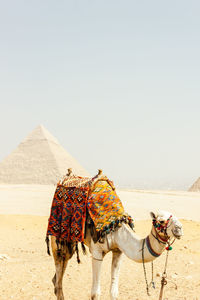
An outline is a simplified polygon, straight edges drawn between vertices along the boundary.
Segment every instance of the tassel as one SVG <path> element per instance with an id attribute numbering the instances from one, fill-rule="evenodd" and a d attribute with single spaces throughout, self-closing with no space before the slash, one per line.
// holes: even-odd
<path id="1" fill-rule="evenodd" d="M 76 241 L 76 246 L 75 246 L 77 257 L 77 261 L 79 265 L 80 263 L 80 259 L 79 254 L 78 243 Z"/>
<path id="2" fill-rule="evenodd" d="M 86 250 L 85 246 L 83 242 L 81 242 L 81 244 L 82 250 L 84 255 L 86 255 Z"/>
<path id="3" fill-rule="evenodd" d="M 52 255 L 50 253 L 49 240 L 49 236 L 47 235 L 45 240 L 47 245 L 47 251 L 48 255 Z"/>
<path id="4" fill-rule="evenodd" d="M 61 257 L 61 250 L 60 245 L 61 247 L 61 241 L 57 238 L 56 238 L 57 252 L 57 256 L 60 257 Z"/>
<path id="5" fill-rule="evenodd" d="M 73 253 L 73 246 L 71 242 L 66 242 L 66 245 L 70 255 L 74 254 Z"/>
<path id="6" fill-rule="evenodd" d="M 169 251 L 173 249 L 172 248 L 171 246 L 167 246 L 169 247 L 165 247 L 167 248 L 165 249 Z"/>

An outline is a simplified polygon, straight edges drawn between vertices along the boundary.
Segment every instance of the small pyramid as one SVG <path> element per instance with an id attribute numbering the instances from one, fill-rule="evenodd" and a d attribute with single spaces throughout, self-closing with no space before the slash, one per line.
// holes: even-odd
<path id="1" fill-rule="evenodd" d="M 188 191 L 195 192 L 200 192 L 200 176 L 189 189 Z"/>
<path id="2" fill-rule="evenodd" d="M 12 153 L 3 160 L 0 164 L 0 183 L 7 184 L 56 184 L 61 177 L 67 173 L 67 169 L 71 168 L 76 175 L 85 176 L 89 176 L 88 172 L 81 167 L 77 161 L 62 147 L 54 136 L 52 136 L 44 126 L 40 125 L 27 136 Z"/>

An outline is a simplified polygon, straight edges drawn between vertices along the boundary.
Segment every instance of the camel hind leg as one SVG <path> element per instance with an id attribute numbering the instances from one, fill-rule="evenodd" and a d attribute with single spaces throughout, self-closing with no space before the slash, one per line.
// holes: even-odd
<path id="1" fill-rule="evenodd" d="M 68 260 L 60 260 L 55 262 L 56 272 L 52 280 L 52 281 L 54 285 L 54 292 L 57 297 L 57 300 L 64 300 L 64 297 L 62 285 L 63 277 L 67 264 Z"/>
<path id="2" fill-rule="evenodd" d="M 67 266 L 68 260 L 72 257 L 73 253 L 69 253 L 69 250 L 67 246 L 65 245 L 63 245 L 61 250 L 59 250 L 57 249 L 56 238 L 54 237 L 51 238 L 51 243 L 54 260 L 55 264 L 56 272 L 52 280 L 52 281 L 54 285 L 54 292 L 57 297 L 57 300 L 64 300 L 64 297 L 62 285 L 64 273 Z"/>

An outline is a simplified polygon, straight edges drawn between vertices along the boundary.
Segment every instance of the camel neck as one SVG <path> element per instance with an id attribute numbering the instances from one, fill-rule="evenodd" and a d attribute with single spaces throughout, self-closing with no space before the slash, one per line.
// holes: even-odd
<path id="1" fill-rule="evenodd" d="M 146 245 L 149 251 L 155 258 L 161 255 L 163 251 L 164 251 L 167 243 L 167 240 L 163 237 L 159 235 L 156 231 L 154 227 L 153 226 L 150 235 L 146 237 Z"/>
<path id="2" fill-rule="evenodd" d="M 115 235 L 115 243 L 118 248 L 127 256 L 131 259 L 137 262 L 142 263 L 142 253 L 143 243 L 144 239 L 137 236 L 127 225 L 123 224 L 122 227 L 117 230 L 114 235 Z M 153 235 L 155 234 L 154 230 L 156 229 L 152 228 L 152 230 L 150 234 L 145 238 L 144 249 L 144 262 L 148 262 L 152 261 L 156 258 L 161 255 L 165 248 L 165 243 L 160 243 Z"/>

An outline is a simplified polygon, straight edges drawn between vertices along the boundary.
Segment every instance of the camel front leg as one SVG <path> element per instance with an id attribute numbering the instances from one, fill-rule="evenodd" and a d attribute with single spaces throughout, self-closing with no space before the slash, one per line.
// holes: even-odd
<path id="1" fill-rule="evenodd" d="M 113 254 L 112 259 L 111 276 L 110 296 L 110 299 L 113 300 L 117 300 L 118 296 L 118 289 L 119 273 L 121 261 L 122 256 L 122 252 L 119 250 L 117 251 L 113 251 L 112 254 Z"/>
<path id="2" fill-rule="evenodd" d="M 93 278 L 92 285 L 91 296 L 91 300 L 100 300 L 100 274 L 101 270 L 102 260 L 98 260 L 94 258 L 92 258 L 92 266 Z"/>

